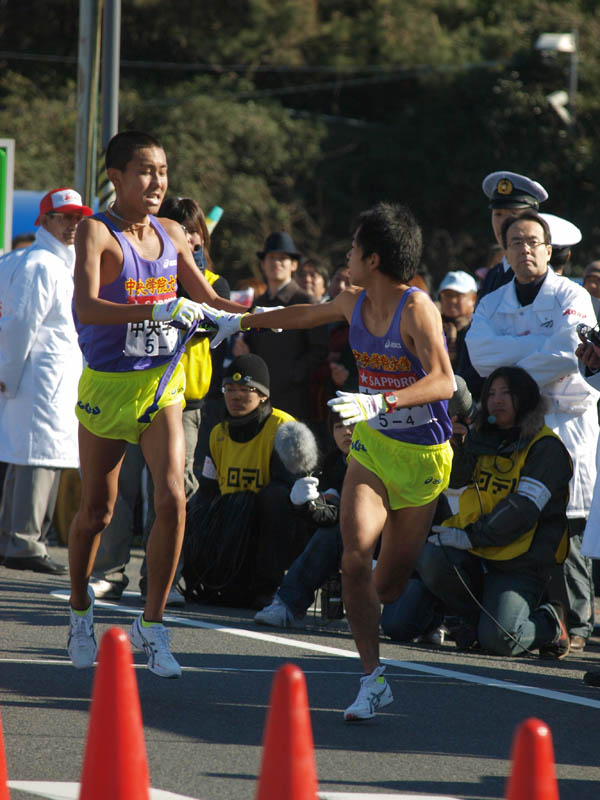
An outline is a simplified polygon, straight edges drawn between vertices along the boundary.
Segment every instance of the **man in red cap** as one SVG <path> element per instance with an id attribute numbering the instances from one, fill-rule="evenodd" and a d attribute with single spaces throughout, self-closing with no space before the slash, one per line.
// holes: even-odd
<path id="1" fill-rule="evenodd" d="M 53 515 L 61 469 L 78 467 L 77 421 L 73 411 L 77 398 L 77 385 L 82 365 L 71 309 L 73 291 L 74 241 L 76 228 L 82 217 L 92 215 L 92 210 L 83 204 L 79 194 L 68 187 L 49 191 L 41 201 L 35 240 L 30 247 L 9 253 L 0 261 L 0 459 L 8 464 L 0 508 L 0 561 L 8 568 L 59 575 L 67 572 L 67 568 L 49 557 L 44 540 Z"/>

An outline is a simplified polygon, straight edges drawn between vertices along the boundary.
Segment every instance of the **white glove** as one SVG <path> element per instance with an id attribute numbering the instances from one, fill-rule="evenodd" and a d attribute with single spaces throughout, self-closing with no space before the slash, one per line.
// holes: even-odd
<path id="1" fill-rule="evenodd" d="M 280 310 L 284 308 L 284 306 L 267 307 L 257 306 L 252 309 L 252 313 L 257 314 L 273 311 Z M 271 328 L 272 332 L 281 333 L 283 329 L 281 328 Z"/>
<path id="2" fill-rule="evenodd" d="M 315 477 L 308 476 L 297 479 L 290 492 L 290 498 L 292 503 L 298 507 L 312 500 L 316 500 L 319 496 L 318 488 L 318 479 Z"/>
<path id="3" fill-rule="evenodd" d="M 218 331 L 216 335 L 212 340 L 209 348 L 214 349 L 226 338 L 242 331 L 242 321 L 247 314 L 243 314 L 233 313 L 215 309 L 203 303 L 202 308 L 204 312 L 204 317 L 209 320 L 218 327 Z"/>
<path id="4" fill-rule="evenodd" d="M 157 321 L 174 322 L 189 328 L 195 320 L 200 320 L 204 318 L 203 308 L 200 304 L 185 298 L 177 298 L 163 303 L 154 303 L 152 309 L 152 319 Z"/>
<path id="5" fill-rule="evenodd" d="M 369 420 L 386 411 L 386 405 L 383 394 L 350 393 L 342 391 L 336 391 L 336 398 L 329 400 L 327 404 L 335 412 L 339 414 L 344 425 L 350 425 L 362 421 Z"/>
<path id="6" fill-rule="evenodd" d="M 434 534 L 428 540 L 431 544 L 449 546 L 461 550 L 467 550 L 472 548 L 472 543 L 467 533 L 461 529 L 436 525 L 431 527 Z"/>

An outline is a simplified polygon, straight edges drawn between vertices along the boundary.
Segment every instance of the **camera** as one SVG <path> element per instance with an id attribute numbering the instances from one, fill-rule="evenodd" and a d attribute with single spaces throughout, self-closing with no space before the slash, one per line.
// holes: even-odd
<path id="1" fill-rule="evenodd" d="M 576 327 L 577 333 L 583 337 L 589 342 L 599 348 L 600 348 L 600 331 L 598 330 L 598 326 L 592 327 L 587 325 L 583 323 L 579 323 Z"/>

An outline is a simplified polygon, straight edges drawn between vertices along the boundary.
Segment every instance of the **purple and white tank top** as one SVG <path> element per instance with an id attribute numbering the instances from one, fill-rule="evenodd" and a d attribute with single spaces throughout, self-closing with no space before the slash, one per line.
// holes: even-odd
<path id="1" fill-rule="evenodd" d="M 142 322 L 114 325 L 86 325 L 79 322 L 73 304 L 73 314 L 82 352 L 89 366 L 95 370 L 113 372 L 148 369 L 168 362 L 177 346 L 178 336 L 177 330 L 167 323 L 148 320 Z M 169 301 L 177 296 L 177 250 L 162 226 L 154 216 L 150 216 L 150 221 L 161 242 L 161 254 L 156 260 L 148 260 L 140 256 L 129 241 L 105 214 L 99 213 L 93 216 L 105 224 L 119 243 L 123 253 L 123 269 L 116 280 L 100 288 L 99 297 L 112 302 L 126 304 L 150 304 Z"/>
<path id="2" fill-rule="evenodd" d="M 418 358 L 405 347 L 400 330 L 401 313 L 407 298 L 415 291 L 421 291 L 415 287 L 409 287 L 401 298 L 389 328 L 383 337 L 376 337 L 368 331 L 363 323 L 361 310 L 366 294 L 363 290 L 355 305 L 351 322 L 349 341 L 357 364 L 359 377 L 359 391 L 371 394 L 394 391 L 412 385 L 427 374 Z M 452 426 L 448 413 L 448 400 L 407 408 L 398 408 L 389 413 L 382 413 L 366 424 L 385 435 L 403 442 L 421 445 L 432 445 L 441 444 L 449 439 L 452 433 Z"/>

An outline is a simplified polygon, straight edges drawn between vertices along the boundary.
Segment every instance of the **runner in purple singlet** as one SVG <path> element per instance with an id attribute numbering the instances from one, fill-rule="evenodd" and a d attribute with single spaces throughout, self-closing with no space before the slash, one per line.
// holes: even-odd
<path id="1" fill-rule="evenodd" d="M 379 627 L 380 603 L 393 603 L 402 593 L 430 529 L 438 497 L 448 484 L 452 456 L 449 441 L 452 431 L 446 404 L 452 394 L 455 381 L 445 344 L 440 315 L 427 294 L 408 285 L 419 264 L 422 246 L 421 230 L 410 211 L 404 206 L 381 203 L 361 215 L 347 258 L 352 286 L 330 302 L 319 305 L 299 305 L 267 313 L 233 318 L 228 323 L 228 332 L 250 327 L 307 328 L 347 319 L 350 324 L 350 340 L 359 370 L 359 394 L 339 392 L 329 403 L 349 425 L 356 422 L 341 502 L 343 598 L 364 671 L 358 696 L 344 714 L 346 720 L 368 719 L 394 699 L 379 660 Z M 372 558 L 380 533 L 382 537 L 377 567 L 372 572 Z"/>
<path id="2" fill-rule="evenodd" d="M 172 323 L 184 328 L 207 316 L 220 327 L 219 318 L 232 316 L 216 309 L 240 312 L 244 307 L 219 297 L 195 264 L 183 228 L 172 220 L 152 216 L 160 207 L 167 188 L 167 158 L 158 141 L 148 134 L 128 130 L 116 135 L 108 144 L 106 155 L 107 173 L 116 190 L 116 202 L 104 213 L 91 218 L 78 231 L 76 239 L 74 314 L 80 345 L 87 363 L 80 382 L 77 408 L 82 488 L 82 499 L 69 533 L 69 559 L 71 583 L 71 606 L 68 651 L 74 666 L 81 668 L 93 665 L 97 649 L 93 626 L 93 593 L 88 585 L 101 535 L 111 518 L 118 491 L 118 478 L 127 442 L 139 443 L 153 478 L 156 519 L 147 544 L 148 585 L 144 612 L 131 625 L 130 641 L 147 653 L 149 670 L 162 677 L 180 677 L 181 668 L 169 650 L 170 635 L 161 621 L 182 544 L 185 519 L 184 470 L 184 438 L 182 424 L 184 372 L 176 357 L 184 345 Z M 180 280 L 192 300 L 176 297 Z"/>

